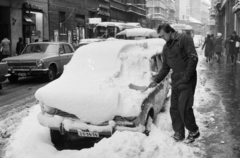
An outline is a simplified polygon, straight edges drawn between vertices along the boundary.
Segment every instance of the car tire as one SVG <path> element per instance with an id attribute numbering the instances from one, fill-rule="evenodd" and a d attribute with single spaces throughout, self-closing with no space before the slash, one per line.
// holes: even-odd
<path id="1" fill-rule="evenodd" d="M 145 123 L 145 129 L 144 134 L 148 136 L 149 136 L 149 134 L 151 130 L 151 126 L 153 122 L 153 120 L 152 115 L 151 117 L 149 113 L 148 115 Z"/>
<path id="2" fill-rule="evenodd" d="M 56 68 L 54 66 L 50 66 L 49 69 L 48 73 L 45 75 L 45 79 L 50 82 L 51 81 L 55 80 L 57 75 L 56 72 Z"/>
<path id="3" fill-rule="evenodd" d="M 64 143 L 64 135 L 63 135 L 57 130 L 51 130 L 50 128 L 50 136 L 51 140 L 55 147 L 56 146 L 63 145 Z"/>
<path id="4" fill-rule="evenodd" d="M 19 77 L 16 75 L 10 74 L 12 75 L 8 77 L 8 80 L 13 83 L 16 83 L 17 82 Z"/>

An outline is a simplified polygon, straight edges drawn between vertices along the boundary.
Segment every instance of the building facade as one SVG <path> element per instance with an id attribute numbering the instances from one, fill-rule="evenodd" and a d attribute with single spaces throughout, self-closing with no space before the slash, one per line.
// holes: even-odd
<path id="1" fill-rule="evenodd" d="M 167 22 L 170 23 L 174 23 L 175 21 L 175 15 L 176 11 L 175 4 L 175 0 L 148 0 L 146 6 L 147 6 L 148 14 L 147 16 L 148 20 L 148 28 L 156 28 L 159 24 Z"/>
<path id="2" fill-rule="evenodd" d="M 1 0 L 0 3 L 0 40 L 1 40 L 5 37 L 7 37 L 11 42 L 11 51 L 12 55 L 15 55 L 16 45 L 17 42 L 19 37 L 23 37 L 25 43 L 28 43 L 33 42 L 37 39 L 40 41 L 44 39 L 45 38 L 49 38 L 49 32 L 48 28 L 49 26 L 48 19 L 47 14 L 48 16 L 48 4 L 47 0 Z"/>
<path id="3" fill-rule="evenodd" d="M 215 20 L 215 26 L 213 26 L 211 27 L 215 29 L 214 32 L 216 34 L 218 32 L 222 33 L 224 38 L 225 38 L 229 35 L 232 34 L 233 31 L 236 31 L 239 35 L 240 31 L 240 23 L 239 8 L 238 10 L 239 5 L 238 0 L 214 0 L 211 7 L 211 12 L 210 17 Z"/>
<path id="4" fill-rule="evenodd" d="M 15 53 L 16 44 L 19 37 L 23 37 L 25 43 L 32 43 L 32 42 L 48 40 L 55 41 L 77 42 L 83 38 L 90 38 L 94 37 L 94 33 L 93 33 L 95 25 L 90 23 L 90 19 L 95 18 L 100 19 L 100 21 L 135 22 L 140 23 L 144 27 L 146 27 L 146 0 L 67 0 L 0 0 L 0 41 L 5 37 L 11 40 L 11 49 L 13 56 Z"/>

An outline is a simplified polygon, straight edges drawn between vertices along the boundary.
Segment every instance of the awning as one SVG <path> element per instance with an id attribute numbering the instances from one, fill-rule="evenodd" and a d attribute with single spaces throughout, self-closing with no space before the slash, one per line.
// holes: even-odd
<path id="1" fill-rule="evenodd" d="M 24 20 L 27 22 L 34 23 L 31 18 L 30 18 L 26 16 L 24 16 Z"/>
<path id="2" fill-rule="evenodd" d="M 222 9 L 228 0 L 223 0 L 221 6 L 220 10 L 221 9 Z"/>
<path id="3" fill-rule="evenodd" d="M 78 27 L 79 26 L 84 26 L 85 24 L 85 20 L 81 18 L 76 18 L 75 21 Z"/>
<path id="4" fill-rule="evenodd" d="M 198 20 L 190 16 L 189 18 L 189 22 L 198 24 L 202 24 L 201 21 Z"/>

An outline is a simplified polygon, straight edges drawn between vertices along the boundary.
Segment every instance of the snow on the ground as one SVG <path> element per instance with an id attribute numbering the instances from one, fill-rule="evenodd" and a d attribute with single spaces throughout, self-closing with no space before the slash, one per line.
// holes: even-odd
<path id="1" fill-rule="evenodd" d="M 163 157 L 170 158 L 195 158 L 197 153 L 201 153 L 199 148 L 192 146 L 188 146 L 180 142 L 176 143 L 171 137 L 172 133 L 173 134 L 169 112 L 169 104 L 167 107 L 167 111 L 158 115 L 156 126 L 153 125 L 150 134 L 148 137 L 141 133 L 137 132 L 118 132 L 114 133 L 112 137 L 108 138 L 102 140 L 91 148 L 78 151 L 79 150 L 64 150 L 60 151 L 56 150 L 50 140 L 50 136 L 49 129 L 40 125 L 38 122 L 36 115 L 40 112 L 40 106 L 36 104 L 30 111 L 29 116 L 24 118 L 21 125 L 18 129 L 12 136 L 9 140 L 8 144 L 6 148 L 6 153 L 5 158 L 51 158 L 55 157 L 56 158 L 80 158 L 92 158 L 96 157 L 103 158 L 110 158 L 114 157 L 119 158 L 159 158 Z"/>

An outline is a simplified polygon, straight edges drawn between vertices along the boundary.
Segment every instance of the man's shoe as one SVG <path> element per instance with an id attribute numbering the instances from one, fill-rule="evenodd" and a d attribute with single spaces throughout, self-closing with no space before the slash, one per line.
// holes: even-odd
<path id="1" fill-rule="evenodd" d="M 176 142 L 181 141 L 183 141 L 185 138 L 184 134 L 183 134 L 176 132 L 175 132 L 173 136 L 172 136 Z"/>
<path id="2" fill-rule="evenodd" d="M 184 143 L 188 144 L 194 142 L 196 138 L 197 139 L 200 135 L 200 133 L 198 129 L 196 132 L 193 132 L 189 131 L 189 135 L 188 136 L 185 140 Z"/>

